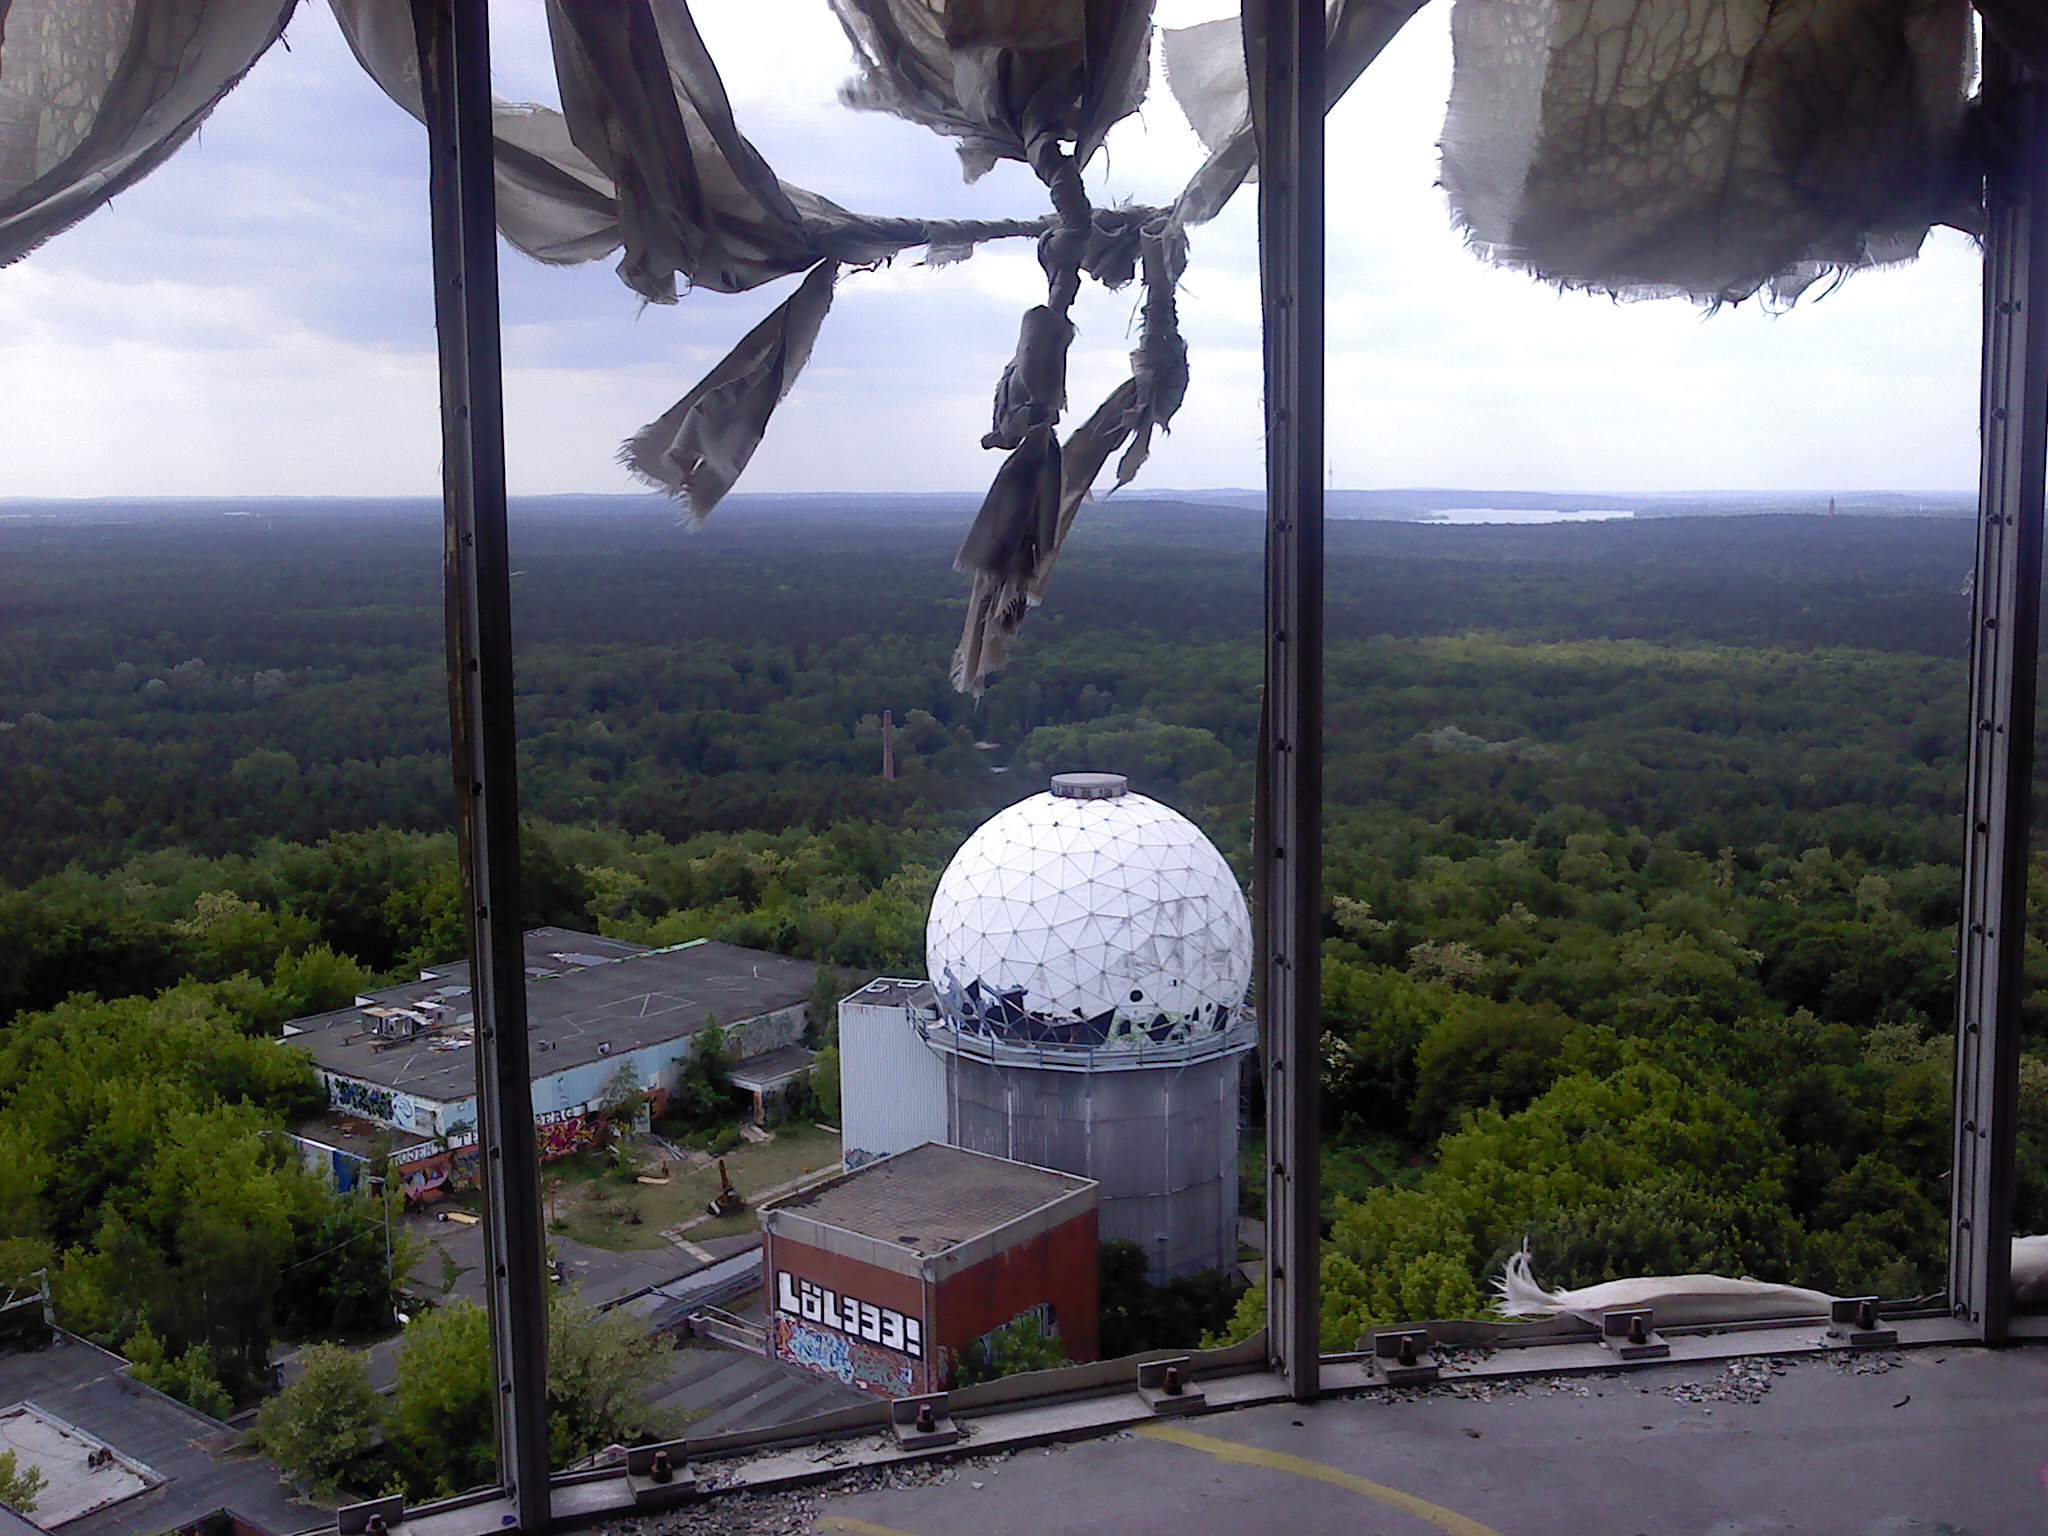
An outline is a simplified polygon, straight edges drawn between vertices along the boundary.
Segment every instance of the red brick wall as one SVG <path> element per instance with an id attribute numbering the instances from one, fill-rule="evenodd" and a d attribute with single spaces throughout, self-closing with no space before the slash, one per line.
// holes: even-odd
<path id="1" fill-rule="evenodd" d="M 937 1389 L 944 1356 L 933 1349 L 925 1288 L 921 1279 L 827 1252 L 805 1243 L 768 1234 L 763 1242 L 763 1280 L 771 1349 L 777 1358 L 882 1396 L 903 1396 Z M 873 1308 L 890 1308 L 916 1321 L 923 1345 L 916 1356 L 852 1334 L 847 1327 L 789 1317 L 779 1307 L 778 1271 L 829 1289 L 840 1298 L 852 1298 Z"/>
<path id="2" fill-rule="evenodd" d="M 1053 1306 L 1061 1341 L 1070 1360 L 1083 1363 L 1097 1358 L 1099 1348 L 1098 1235 L 1096 1211 L 1091 1210 L 949 1278 L 939 1285 L 932 1330 L 935 1359 L 941 1360 L 1022 1313 L 1047 1302 Z"/>
<path id="3" fill-rule="evenodd" d="M 781 1268 L 865 1301 L 894 1308 L 909 1315 L 924 1317 L 923 1284 L 918 1278 L 888 1270 L 770 1233 L 763 1238 L 763 1284 L 772 1310 L 774 1302 L 774 1270 Z"/>

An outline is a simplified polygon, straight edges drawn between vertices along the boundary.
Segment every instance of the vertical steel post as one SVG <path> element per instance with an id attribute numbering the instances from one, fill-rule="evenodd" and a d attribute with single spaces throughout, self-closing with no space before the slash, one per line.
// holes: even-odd
<path id="1" fill-rule="evenodd" d="M 2045 468 L 2048 464 L 2048 89 L 2023 79 L 2018 62 L 1993 43 L 1987 53 L 1985 96 L 2002 150 L 1986 181 L 1989 221 L 1983 296 L 1982 472 L 1974 581 L 1966 837 L 1959 958 L 1950 1292 L 1954 1313 L 1988 1343 L 2004 1342 L 2008 1330 L 2019 1041 L 2034 760 Z"/>
<path id="2" fill-rule="evenodd" d="M 486 1288 L 492 1336 L 501 1484 L 508 1490 L 521 1532 L 542 1532 L 550 1521 L 546 1372 L 546 1294 L 527 1036 L 523 936 L 520 920 L 518 814 L 487 0 L 412 0 L 430 147 L 435 312 L 440 354 L 445 530 L 445 591 L 453 764 L 471 959 L 486 1245 Z"/>
<path id="3" fill-rule="evenodd" d="M 1323 679 L 1324 221 L 1325 10 L 1323 0 L 1246 0 L 1243 21 L 1258 145 L 1260 266 L 1263 312 L 1267 487 L 1265 566 L 1265 691 L 1254 859 L 1259 905 L 1259 999 L 1267 1100 L 1269 1355 L 1296 1400 L 1313 1400 L 1320 1389 L 1320 988 Z"/>

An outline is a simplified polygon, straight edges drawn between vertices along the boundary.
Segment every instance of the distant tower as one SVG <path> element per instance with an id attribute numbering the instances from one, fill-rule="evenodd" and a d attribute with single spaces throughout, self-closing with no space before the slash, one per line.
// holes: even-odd
<path id="1" fill-rule="evenodd" d="M 1240 887 L 1222 856 L 1198 828 L 1170 807 L 1129 792 L 1122 774 L 1078 773 L 1054 776 L 1051 789 L 996 814 L 968 839 L 939 880 L 927 927 L 927 965 L 936 1005 L 919 1024 L 926 1044 L 945 1059 L 947 1140 L 960 1146 L 1097 1179 L 1101 1238 L 1140 1243 L 1156 1279 L 1234 1265 L 1237 1257 L 1239 1092 L 1243 1056 L 1256 1045 L 1256 1027 L 1243 1005 L 1252 957 L 1249 916 Z"/>
<path id="2" fill-rule="evenodd" d="M 882 718 L 882 774 L 885 780 L 893 781 L 898 777 L 895 754 L 895 726 L 892 710 L 884 710 Z"/>

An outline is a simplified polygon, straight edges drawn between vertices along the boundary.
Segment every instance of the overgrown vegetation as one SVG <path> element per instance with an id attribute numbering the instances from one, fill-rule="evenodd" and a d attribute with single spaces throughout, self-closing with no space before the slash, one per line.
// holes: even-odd
<path id="1" fill-rule="evenodd" d="M 0 1452 L 0 1504 L 24 1516 L 33 1513 L 47 1484 L 46 1476 L 37 1468 L 20 1464 L 16 1452 L 10 1451 Z"/>
<path id="2" fill-rule="evenodd" d="M 952 1385 L 964 1387 L 1029 1372 L 1053 1369 L 1069 1362 L 1066 1352 L 1057 1334 L 1050 1331 L 1036 1313 L 1025 1313 L 954 1353 Z"/>
<path id="3" fill-rule="evenodd" d="M 395 1390 L 388 1401 L 371 1389 L 363 1354 L 331 1346 L 315 1346 L 304 1353 L 299 1377 L 258 1411 L 255 1442 L 318 1498 L 400 1491 L 413 1500 L 442 1496 L 495 1480 L 497 1455 L 488 1322 L 482 1307 L 459 1300 L 416 1317 L 405 1329 Z M 559 1468 L 612 1444 L 665 1438 L 680 1429 L 643 1400 L 664 1374 L 667 1349 L 629 1313 L 586 1310 L 576 1290 L 550 1295 L 548 1383 L 551 1462 Z"/>
<path id="4" fill-rule="evenodd" d="M 1370 1323 L 1480 1309 L 1501 1256 L 1528 1237 L 1547 1282 L 1576 1285 L 1627 1272 L 1714 1269 L 1894 1295 L 1940 1284 L 1962 755 L 1967 520 L 1718 518 L 1506 530 L 1333 525 L 1328 746 L 1325 1341 L 1343 1348 Z M 0 788 L 11 809 L 0 847 L 0 1087 L 0 1269 L 51 1264 L 64 1320 L 120 1346 L 148 1333 L 195 1396 L 207 1368 L 240 1401 L 272 1337 L 357 1327 L 382 1304 L 374 1206 L 335 1201 L 294 1170 L 273 1132 L 313 1103 L 304 1066 L 264 1038 L 278 1022 L 460 948 L 439 680 L 437 534 L 429 519 L 0 527 Z M 1241 513 L 1139 504 L 1093 510 L 1010 669 L 976 702 L 944 685 L 960 596 L 945 568 L 956 529 L 767 519 L 681 540 L 664 516 L 523 518 L 520 703 L 528 917 L 659 944 L 715 936 L 868 973 L 916 971 L 934 875 L 977 819 L 1061 766 L 1115 767 L 1192 815 L 1242 860 L 1257 712 L 1257 526 Z M 1105 1352 L 1256 1327 L 1260 1294 L 1160 1299 L 1105 1283 Z M 2048 1226 L 2048 951 L 2029 941 L 2020 1225 Z M 895 711 L 900 778 L 880 778 L 881 710 Z M 830 1037 L 812 1109 L 836 1124 Z"/>

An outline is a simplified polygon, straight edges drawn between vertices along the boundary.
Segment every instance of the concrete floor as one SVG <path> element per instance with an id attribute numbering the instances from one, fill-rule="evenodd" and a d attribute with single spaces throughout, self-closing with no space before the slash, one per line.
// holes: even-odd
<path id="1" fill-rule="evenodd" d="M 1459 1387 L 1181 1418 L 1102 1440 L 959 1463 L 924 1485 L 840 1495 L 821 1489 L 815 1529 L 869 1536 L 1149 1536 L 1677 1536 L 2039 1536 L 2048 1531 L 2048 1347 L 1995 1352 L 1955 1348 L 1860 1357 L 1649 1367 L 1597 1377 Z"/>

